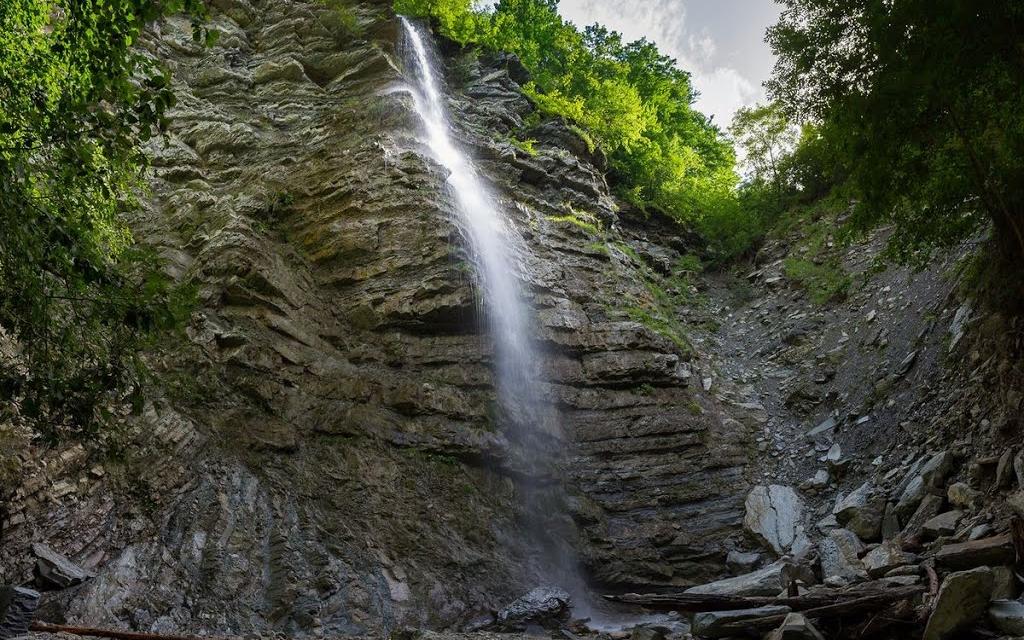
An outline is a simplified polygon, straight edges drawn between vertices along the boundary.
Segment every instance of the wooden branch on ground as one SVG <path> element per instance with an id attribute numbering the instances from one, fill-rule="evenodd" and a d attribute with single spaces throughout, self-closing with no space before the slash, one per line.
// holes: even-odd
<path id="1" fill-rule="evenodd" d="M 680 593 L 664 594 L 638 594 L 604 595 L 606 599 L 617 602 L 643 606 L 648 608 L 674 610 L 682 612 L 721 611 L 744 609 L 775 605 L 787 606 L 794 611 L 802 611 L 827 606 L 873 595 L 893 593 L 897 591 L 911 589 L 920 590 L 920 587 L 899 587 L 876 585 L 871 582 L 841 590 L 817 589 L 801 595 L 776 597 L 768 596 L 740 596 L 713 594 Z"/>
<path id="2" fill-rule="evenodd" d="M 174 635 L 126 631 L 88 627 L 83 627 L 37 622 L 33 622 L 30 626 L 30 631 L 44 633 L 64 633 L 81 636 L 108 638 L 115 640 L 212 640 L 212 637 L 204 637 L 184 635 Z"/>
<path id="3" fill-rule="evenodd" d="M 874 612 L 904 600 L 910 599 L 923 592 L 925 588 L 918 586 L 888 588 L 884 591 L 823 606 L 803 610 L 803 615 L 809 619 L 826 620 Z M 777 627 L 784 621 L 786 614 L 766 616 L 729 624 L 724 624 L 717 628 L 725 635 L 746 635 L 768 631 Z"/>

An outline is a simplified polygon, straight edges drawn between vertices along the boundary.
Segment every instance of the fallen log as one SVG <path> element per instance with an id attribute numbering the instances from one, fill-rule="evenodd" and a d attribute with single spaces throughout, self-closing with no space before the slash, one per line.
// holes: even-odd
<path id="1" fill-rule="evenodd" d="M 893 587 L 876 593 L 802 611 L 805 618 L 817 620 L 830 620 L 868 613 L 875 613 L 883 608 L 914 597 L 923 592 L 924 588 L 920 586 Z M 744 621 L 740 623 L 721 626 L 722 633 L 737 635 L 759 635 L 780 625 L 785 620 L 785 615 L 774 615 Z"/>
<path id="2" fill-rule="evenodd" d="M 801 595 L 789 596 L 737 596 L 718 594 L 679 593 L 663 594 L 630 594 L 604 595 L 607 600 L 654 609 L 673 610 L 683 612 L 722 611 L 746 609 L 777 605 L 786 606 L 795 611 L 802 611 L 853 600 L 880 593 L 890 593 L 900 589 L 891 585 L 878 585 L 870 582 L 840 590 L 818 588 Z M 902 589 L 917 589 L 917 587 L 902 587 Z"/>
<path id="3" fill-rule="evenodd" d="M 65 633 L 79 636 L 109 638 L 115 640 L 215 640 L 209 636 L 197 636 L 149 633 L 89 627 L 83 627 L 37 622 L 33 622 L 29 627 L 30 631 L 44 633 Z"/>
<path id="4" fill-rule="evenodd" d="M 796 611 L 832 603 L 843 596 L 833 593 L 816 593 L 792 597 L 750 596 L 735 596 L 715 594 L 629 594 L 604 595 L 610 601 L 642 606 L 652 609 L 663 609 L 684 612 L 717 611 L 739 610 L 774 605 L 787 606 Z"/>

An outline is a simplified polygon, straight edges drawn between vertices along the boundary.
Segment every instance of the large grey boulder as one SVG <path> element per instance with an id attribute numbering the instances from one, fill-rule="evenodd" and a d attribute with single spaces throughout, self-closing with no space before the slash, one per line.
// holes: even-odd
<path id="1" fill-rule="evenodd" d="M 951 573 L 946 578 L 939 590 L 932 613 L 924 631 L 923 640 L 946 640 L 979 618 L 986 610 L 992 589 L 993 579 L 991 571 L 986 567 L 980 567 L 971 570 Z"/>
<path id="2" fill-rule="evenodd" d="M 819 544 L 819 555 L 823 578 L 834 582 L 851 583 L 866 580 L 868 576 L 867 572 L 859 557 L 865 548 L 859 538 L 852 532 L 846 529 L 833 529 Z"/>
<path id="3" fill-rule="evenodd" d="M 47 545 L 42 543 L 36 543 L 32 545 L 32 550 L 37 559 L 35 567 L 36 582 L 43 588 L 63 589 L 80 584 L 96 575 L 82 568 L 65 556 L 57 552 Z"/>
<path id="4" fill-rule="evenodd" d="M 786 578 L 792 566 L 788 561 L 780 560 L 759 570 L 738 576 L 724 579 L 687 589 L 685 593 L 720 595 L 749 596 L 774 596 L 787 587 Z"/>
<path id="5" fill-rule="evenodd" d="M 728 637 L 735 634 L 730 631 L 722 628 L 727 625 L 757 618 L 776 615 L 782 615 L 790 613 L 790 608 L 783 606 L 767 606 L 755 608 L 715 612 L 702 612 L 694 615 L 692 630 L 693 635 L 708 638 Z"/>
<path id="6" fill-rule="evenodd" d="M 538 625 L 546 627 L 556 626 L 568 618 L 571 598 L 567 592 L 557 587 L 543 586 L 533 589 L 498 612 L 497 617 L 497 623 L 500 628 L 512 630 L 520 630 L 530 625 Z"/>
<path id="7" fill-rule="evenodd" d="M 1019 637 L 1024 635 L 1024 603 L 1016 600 L 993 600 L 990 605 L 988 611 L 989 621 L 996 630 L 1009 636 Z"/>
<path id="8" fill-rule="evenodd" d="M 808 545 L 806 536 L 801 523 L 804 505 L 801 499 L 791 487 L 780 485 L 760 485 L 753 488 L 746 498 L 745 505 L 744 527 L 759 541 L 773 549 L 777 554 L 781 555 L 794 551 L 805 551 Z"/>
<path id="9" fill-rule="evenodd" d="M 39 603 L 40 594 L 33 590 L 21 587 L 0 586 L 0 640 L 26 635 Z"/>

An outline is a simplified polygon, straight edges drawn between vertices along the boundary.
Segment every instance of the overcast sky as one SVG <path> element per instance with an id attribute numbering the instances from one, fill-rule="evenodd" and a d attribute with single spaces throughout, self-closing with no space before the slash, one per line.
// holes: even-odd
<path id="1" fill-rule="evenodd" d="M 714 117 L 714 122 L 725 129 L 737 108 L 760 101 L 764 96 L 762 83 L 770 74 L 774 61 L 770 48 L 764 42 L 764 30 L 776 21 L 781 9 L 773 0 L 560 0 L 560 10 L 563 16 L 581 28 L 597 22 L 622 33 L 628 42 L 643 37 L 655 42 L 662 52 L 677 59 L 680 67 L 692 73 L 695 87 L 701 94 L 696 105 L 698 109 Z"/>

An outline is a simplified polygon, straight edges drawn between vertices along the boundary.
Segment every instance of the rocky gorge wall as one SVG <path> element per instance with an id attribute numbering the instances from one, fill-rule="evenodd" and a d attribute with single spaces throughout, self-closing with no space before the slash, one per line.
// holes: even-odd
<path id="1" fill-rule="evenodd" d="M 496 606 L 540 580 L 533 539 L 523 535 L 522 463 L 495 416 L 490 343 L 480 328 L 479 309 L 445 177 L 422 144 L 403 78 L 396 19 L 386 2 L 358 4 L 355 27 L 333 8 L 298 0 L 216 0 L 212 26 L 222 33 L 211 49 L 193 45 L 187 20 L 162 23 L 146 46 L 173 71 L 178 100 L 168 141 L 153 144 L 151 194 L 135 226 L 137 237 L 162 251 L 177 279 L 196 285 L 200 302 L 182 344 L 152 357 L 165 389 L 103 442 L 26 453 L 25 480 L 5 507 L 0 562 L 7 583 L 27 580 L 32 568 L 31 542 L 46 542 L 97 575 L 83 585 L 54 596 L 51 617 L 154 631 L 360 633 L 407 625 L 449 626 Z M 466 145 L 524 238 L 518 273 L 536 310 L 537 337 L 544 360 L 546 397 L 562 420 L 569 503 L 564 513 L 551 513 L 551 529 L 569 528 L 587 578 L 603 588 L 689 586 L 722 573 L 726 552 L 738 542 L 758 408 L 706 390 L 706 363 L 687 343 L 667 302 L 680 296 L 663 279 L 687 245 L 660 230 L 651 238 L 610 197 L 602 162 L 564 122 L 543 122 L 523 132 L 531 106 L 519 89 L 522 71 L 513 60 L 450 51 L 448 81 L 453 118 Z M 538 141 L 532 154 L 510 139 L 521 135 Z"/>

